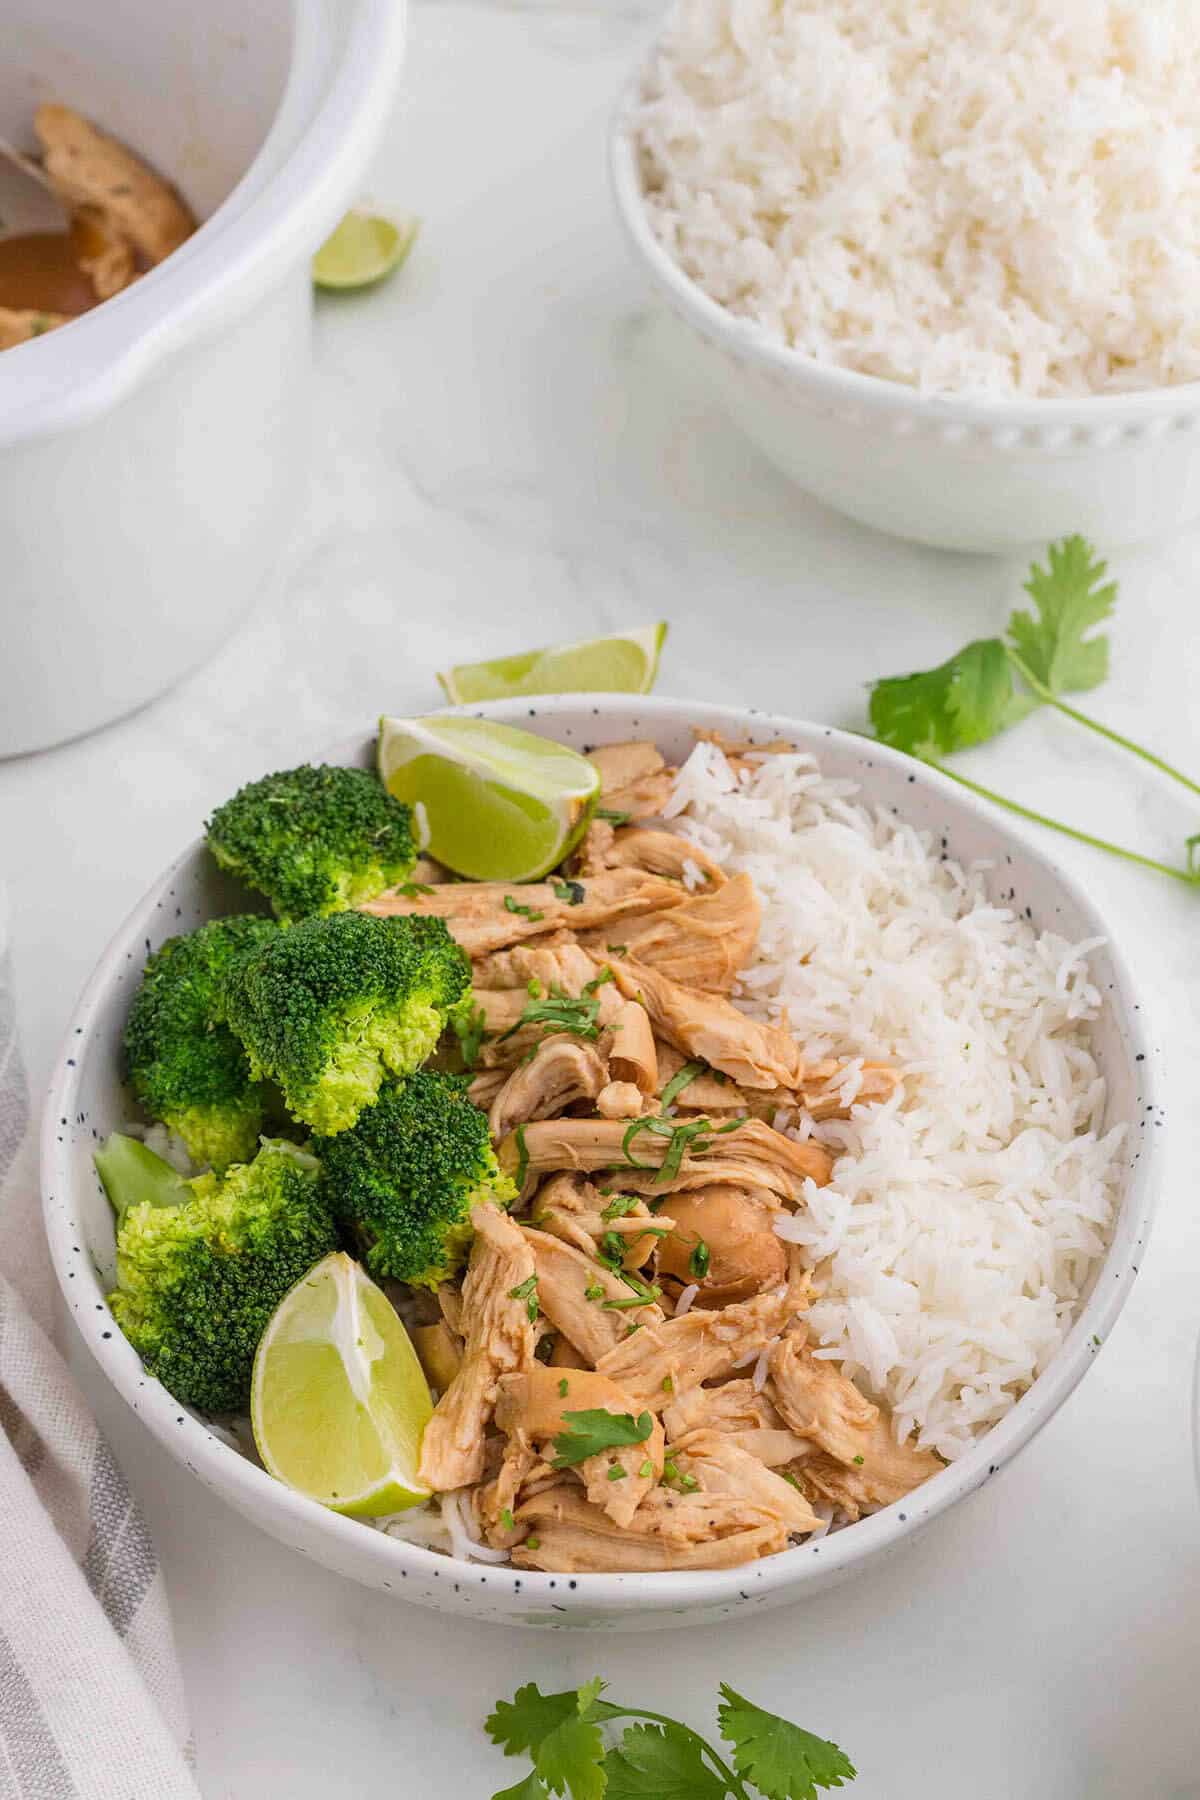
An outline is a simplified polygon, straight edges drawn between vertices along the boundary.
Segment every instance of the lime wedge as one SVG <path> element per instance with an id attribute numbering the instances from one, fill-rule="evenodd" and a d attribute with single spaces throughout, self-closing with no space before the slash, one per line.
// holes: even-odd
<path id="1" fill-rule="evenodd" d="M 399 220 L 355 209 L 348 213 L 314 256 L 312 268 L 314 283 L 323 288 L 343 290 L 355 289 L 374 283 L 401 266 L 411 249 L 419 230 L 419 221 L 414 218 Z"/>
<path id="2" fill-rule="evenodd" d="M 664 622 L 628 633 L 526 652 L 475 664 L 457 665 L 437 677 L 451 704 L 460 704 L 525 695 L 588 692 L 649 693 L 657 676 L 660 653 L 669 628 Z"/>
<path id="3" fill-rule="evenodd" d="M 575 846 L 593 813 L 600 786 L 598 773 L 588 759 L 545 738 L 488 720 L 436 716 L 411 720 L 381 718 L 378 753 L 379 775 L 393 797 L 424 808 L 428 853 L 457 873 L 477 880 L 532 881 L 547 873 Z"/>
<path id="4" fill-rule="evenodd" d="M 432 1410 L 428 1386 L 406 1331 L 385 1295 L 347 1254 L 333 1252 L 314 1267 L 280 1302 L 260 1343 L 253 1368 L 251 1419 L 257 1449 L 271 1475 L 333 1510 L 360 1517 L 379 1516 L 405 1509 L 429 1497 L 417 1476 L 421 1437 Z"/>

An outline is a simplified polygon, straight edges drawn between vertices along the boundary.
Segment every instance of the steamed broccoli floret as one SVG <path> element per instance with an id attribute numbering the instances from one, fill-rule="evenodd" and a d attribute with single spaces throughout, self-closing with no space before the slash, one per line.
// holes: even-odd
<path id="1" fill-rule="evenodd" d="M 126 1025 L 124 1041 L 130 1079 L 135 1095 L 149 1113 L 179 1133 L 194 1161 L 221 1167 L 251 1156 L 263 1125 L 264 1093 L 237 1038 L 221 1020 L 219 998 L 225 978 L 247 952 L 280 934 L 278 926 L 268 918 L 244 916 L 212 922 L 189 934 L 169 940 L 149 958 Z"/>
<path id="2" fill-rule="evenodd" d="M 99 1172 L 117 1212 L 117 1289 L 109 1298 L 114 1317 L 148 1369 L 178 1400 L 206 1412 L 232 1411 L 247 1405 L 255 1350 L 272 1313 L 287 1291 L 337 1244 L 336 1228 L 319 1186 L 316 1159 L 288 1143 L 267 1141 L 251 1163 L 234 1166 L 221 1178 L 210 1172 L 186 1182 L 142 1145 L 114 1134 L 95 1155 Z"/>
<path id="3" fill-rule="evenodd" d="M 248 1052 L 253 1073 L 277 1081 L 290 1113 L 328 1136 L 344 1130 L 374 1101 L 386 1071 L 405 1076 L 430 1056 L 445 1024 L 469 988 L 470 966 L 441 919 L 420 917 L 383 918 L 350 912 L 302 922 L 265 942 L 257 952 L 240 963 L 224 994 L 225 1016 Z"/>
<path id="4" fill-rule="evenodd" d="M 474 1205 L 490 1201 L 506 1207 L 518 1197 L 513 1180 L 502 1173 L 491 1147 L 487 1117 L 466 1098 L 467 1077 L 422 1071 L 400 1083 L 388 1082 L 351 1132 L 313 1142 L 322 1164 L 321 1187 L 336 1218 L 361 1244 L 367 1264 L 375 1275 L 433 1288 L 461 1267 L 471 1240 L 470 1214 Z"/>
<path id="5" fill-rule="evenodd" d="M 390 796 L 375 774 L 352 768 L 308 765 L 271 775 L 245 787 L 216 811 L 207 826 L 207 843 L 218 863 L 267 896 L 282 923 L 351 908 L 408 879 L 416 859 L 410 808 Z"/>

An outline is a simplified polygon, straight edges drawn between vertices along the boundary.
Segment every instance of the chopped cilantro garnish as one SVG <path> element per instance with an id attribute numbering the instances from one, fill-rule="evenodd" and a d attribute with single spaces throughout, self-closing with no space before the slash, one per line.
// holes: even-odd
<path id="1" fill-rule="evenodd" d="M 609 1468 L 607 1478 L 610 1481 L 614 1481 L 627 1478 L 627 1470 L 620 1464 L 615 1463 Z"/>
<path id="2" fill-rule="evenodd" d="M 521 1283 L 509 1291 L 509 1298 L 525 1301 L 530 1322 L 536 1322 L 539 1312 L 539 1308 L 536 1293 L 538 1282 L 538 1275 L 534 1273 Z"/>
<path id="3" fill-rule="evenodd" d="M 566 904 L 575 905 L 581 904 L 585 897 L 585 889 L 583 883 L 576 881 L 566 881 L 554 878 L 550 884 L 557 899 Z"/>
<path id="4" fill-rule="evenodd" d="M 548 1027 L 546 1035 L 556 1032 L 566 1032 L 592 1041 L 599 1037 L 598 1015 L 600 1003 L 587 991 L 579 998 L 567 995 L 557 984 L 546 998 L 533 997 L 525 1005 L 519 1018 L 501 1037 L 502 1042 L 524 1026 L 541 1023 Z"/>
<path id="5" fill-rule="evenodd" d="M 582 1411 L 562 1413 L 563 1423 L 570 1428 L 561 1432 L 554 1438 L 555 1468 L 573 1467 L 604 1450 L 643 1442 L 650 1437 L 654 1423 L 649 1412 L 642 1412 L 636 1420 L 631 1414 L 614 1414 L 605 1409 L 588 1409 Z"/>
<path id="6" fill-rule="evenodd" d="M 689 1271 L 697 1282 L 703 1281 L 708 1273 L 710 1262 L 710 1251 L 706 1242 L 701 1238 L 697 1242 L 689 1257 Z"/>
<path id="7" fill-rule="evenodd" d="M 635 1195 L 617 1194 L 605 1207 L 601 1214 L 603 1220 L 608 1221 L 627 1216 L 636 1210 L 640 1202 L 640 1197 Z"/>
<path id="8" fill-rule="evenodd" d="M 670 1140 L 665 1156 L 656 1176 L 658 1183 L 673 1180 L 680 1172 L 685 1154 L 691 1151 L 698 1155 L 709 1147 L 712 1137 L 739 1128 L 745 1121 L 738 1119 L 716 1129 L 706 1116 L 683 1122 L 659 1117 L 640 1117 L 632 1121 L 623 1136 L 622 1148 L 628 1165 L 640 1170 L 653 1170 L 655 1165 L 639 1161 L 634 1157 L 631 1146 L 639 1134 L 647 1131 Z"/>
<path id="9" fill-rule="evenodd" d="M 504 907 L 510 913 L 523 916 L 531 922 L 541 922 L 545 916 L 543 912 L 536 910 L 527 904 L 518 902 L 514 896 L 510 894 L 504 897 Z"/>
<path id="10" fill-rule="evenodd" d="M 702 1061 L 690 1061 L 683 1065 L 665 1087 L 660 1098 L 660 1104 L 664 1109 L 671 1104 L 688 1085 L 706 1070 L 707 1065 Z"/>
<path id="11" fill-rule="evenodd" d="M 612 1269 L 620 1268 L 625 1252 L 625 1244 L 620 1234 L 610 1231 L 603 1234 L 597 1247 L 597 1257 Z"/>
<path id="12" fill-rule="evenodd" d="M 567 1377 L 562 1377 L 558 1384 L 558 1390 L 559 1396 L 564 1398 L 568 1395 L 569 1387 Z"/>

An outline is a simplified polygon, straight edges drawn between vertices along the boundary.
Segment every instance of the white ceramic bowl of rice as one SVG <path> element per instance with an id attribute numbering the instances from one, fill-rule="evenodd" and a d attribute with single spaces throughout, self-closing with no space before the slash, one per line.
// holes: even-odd
<path id="1" fill-rule="evenodd" d="M 893 0 L 677 0 L 654 50 L 624 96 L 611 126 L 610 168 L 617 209 L 634 254 L 678 325 L 682 355 L 752 441 L 807 491 L 849 515 L 893 534 L 957 550 L 1009 551 L 1079 531 L 1109 545 L 1153 538 L 1200 516 L 1200 131 L 1192 98 L 1200 75 L 1200 0 L 1002 0 L 978 9 L 945 0 L 918 7 Z"/>
<path id="2" fill-rule="evenodd" d="M 407 1512 L 386 1530 L 337 1516 L 274 1481 L 227 1436 L 177 1404 L 143 1369 L 106 1307 L 115 1256 L 112 1215 L 91 1166 L 95 1141 L 133 1115 L 120 1078 L 120 1035 L 147 951 L 179 932 L 246 904 L 197 842 L 159 879 L 111 942 L 70 1021 L 48 1100 L 43 1139 L 44 1205 L 51 1250 L 65 1299 L 93 1356 L 160 1442 L 204 1484 L 278 1539 L 347 1576 L 429 1606 L 509 1623 L 658 1628 L 796 1599 L 877 1562 L 991 1477 L 1048 1422 L 1098 1354 L 1135 1278 L 1153 1207 L 1157 1058 L 1132 977 L 1090 898 L 1001 819 L 943 777 L 863 738 L 760 713 L 663 699 L 575 696 L 477 709 L 582 748 L 643 736 L 684 765 L 676 795 L 691 811 L 675 821 L 729 867 L 749 870 L 765 902 L 759 953 L 742 982 L 741 1004 L 774 1015 L 785 1006 L 797 1038 L 815 1053 L 887 1058 L 904 1072 L 894 1100 L 818 1128 L 839 1154 L 833 1181 L 788 1223 L 824 1272 L 811 1326 L 852 1377 L 948 1459 L 946 1468 L 892 1507 L 754 1563 L 714 1572 L 554 1575 L 476 1560 L 431 1510 Z M 690 756 L 695 726 L 760 743 L 786 737 L 798 754 L 767 759 L 745 788 L 709 746 Z M 336 759 L 367 763 L 374 746 L 360 739 Z"/>

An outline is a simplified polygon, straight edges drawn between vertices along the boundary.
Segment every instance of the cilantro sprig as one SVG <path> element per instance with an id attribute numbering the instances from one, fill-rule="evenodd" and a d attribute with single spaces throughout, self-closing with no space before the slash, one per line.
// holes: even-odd
<path id="1" fill-rule="evenodd" d="M 839 1747 L 744 1699 L 725 1683 L 720 1686 L 719 1735 L 730 1748 L 728 1761 L 708 1740 L 678 1720 L 646 1709 L 615 1705 L 601 1697 L 606 1685 L 597 1678 L 574 1690 L 546 1695 L 533 1682 L 517 1690 L 512 1701 L 500 1701 L 485 1723 L 490 1738 L 507 1756 L 528 1755 L 534 1767 L 523 1781 L 494 1795 L 491 1800 L 550 1800 L 550 1796 L 569 1796 L 571 1800 L 753 1800 L 817 1800 L 818 1791 L 844 1787 L 855 1778 L 856 1770 Z M 619 1721 L 633 1721 L 619 1735 L 603 1729 Z"/>
<path id="2" fill-rule="evenodd" d="M 1166 864 L 1052 818 L 990 790 L 944 765 L 944 756 L 984 743 L 1044 704 L 1157 769 L 1200 797 L 1200 786 L 1153 752 L 1064 701 L 1063 694 L 1093 690 L 1108 677 L 1110 643 L 1098 630 L 1112 615 L 1118 590 L 1087 540 L 1075 535 L 1049 547 L 1045 568 L 1034 562 L 1025 587 L 1035 610 L 1017 610 L 1009 619 L 1005 636 L 974 641 L 937 668 L 875 682 L 870 697 L 870 720 L 879 740 L 924 760 L 961 785 L 1013 813 L 1120 858 L 1191 884 L 1200 883 L 1200 834 L 1188 839 L 1185 866 Z"/>

